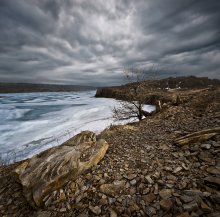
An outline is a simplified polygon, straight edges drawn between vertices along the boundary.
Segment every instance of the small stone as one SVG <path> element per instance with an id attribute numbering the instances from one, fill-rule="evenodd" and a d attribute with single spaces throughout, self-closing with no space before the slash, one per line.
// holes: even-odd
<path id="1" fill-rule="evenodd" d="M 107 205 L 108 204 L 108 200 L 104 198 L 101 198 L 99 202 L 100 205 Z"/>
<path id="2" fill-rule="evenodd" d="M 188 211 L 189 212 L 195 211 L 198 210 L 198 204 L 195 202 L 191 203 L 185 204 L 183 206 L 184 210 Z"/>
<path id="3" fill-rule="evenodd" d="M 149 175 L 147 176 L 145 176 L 145 178 L 149 184 L 153 184 L 154 182 Z"/>
<path id="4" fill-rule="evenodd" d="M 169 180 L 176 181 L 177 178 L 173 175 L 168 175 L 167 178 Z"/>
<path id="5" fill-rule="evenodd" d="M 183 162 L 181 165 L 184 169 L 184 170 L 188 170 L 187 171 L 191 168 L 187 167 Z"/>
<path id="6" fill-rule="evenodd" d="M 220 168 L 212 167 L 210 167 L 206 169 L 207 172 L 214 175 L 219 175 L 220 177 Z"/>
<path id="7" fill-rule="evenodd" d="M 220 147 L 220 142 L 218 142 L 212 141 L 212 146 L 216 148 Z"/>
<path id="8" fill-rule="evenodd" d="M 211 144 L 201 144 L 201 148 L 204 149 L 209 150 L 211 148 Z"/>
<path id="9" fill-rule="evenodd" d="M 50 217 L 51 216 L 51 212 L 47 211 L 39 211 L 35 213 L 34 217 Z"/>
<path id="10" fill-rule="evenodd" d="M 180 197 L 180 200 L 185 203 L 189 203 L 189 202 L 193 201 L 194 198 L 186 195 L 184 195 Z"/>
<path id="11" fill-rule="evenodd" d="M 68 210 L 66 208 L 62 208 L 61 207 L 60 212 L 66 212 Z"/>
<path id="12" fill-rule="evenodd" d="M 99 215 L 101 214 L 101 208 L 98 206 L 93 207 L 93 206 L 90 205 L 89 208 L 94 214 Z"/>
<path id="13" fill-rule="evenodd" d="M 140 210 L 139 206 L 135 203 L 131 204 L 129 207 L 129 211 L 132 213 L 136 211 Z"/>
<path id="14" fill-rule="evenodd" d="M 170 167 L 166 166 L 165 168 L 164 166 L 164 170 L 171 172 L 174 170 Z"/>
<path id="15" fill-rule="evenodd" d="M 218 194 L 214 194 L 210 196 L 211 200 L 216 203 L 220 204 L 220 193 L 216 193 Z"/>
<path id="16" fill-rule="evenodd" d="M 132 195 L 136 194 L 136 187 L 131 187 L 130 190 L 130 195 Z"/>
<path id="17" fill-rule="evenodd" d="M 125 183 L 124 181 L 114 181 L 113 184 L 102 184 L 100 187 L 100 191 L 105 194 L 110 196 L 114 196 L 122 190 Z"/>
<path id="18" fill-rule="evenodd" d="M 143 191 L 143 193 L 144 195 L 149 193 L 150 191 L 150 189 L 149 188 L 145 188 Z"/>
<path id="19" fill-rule="evenodd" d="M 171 200 L 169 199 L 164 199 L 160 201 L 160 205 L 163 210 L 168 211 L 171 209 L 173 205 Z"/>
<path id="20" fill-rule="evenodd" d="M 202 201 L 201 204 L 201 208 L 203 212 L 208 213 L 212 212 L 212 210 L 207 204 Z"/>
<path id="21" fill-rule="evenodd" d="M 177 217 L 190 217 L 188 212 L 184 212 L 184 213 L 179 214 Z"/>
<path id="22" fill-rule="evenodd" d="M 176 200 L 176 204 L 179 206 L 182 206 L 182 204 L 179 198 L 176 197 L 175 200 Z"/>
<path id="23" fill-rule="evenodd" d="M 66 206 L 69 211 L 71 208 L 70 204 L 68 203 L 70 202 L 66 202 Z"/>
<path id="24" fill-rule="evenodd" d="M 194 190 L 184 190 L 183 193 L 189 196 L 203 196 L 203 192 L 199 191 L 201 190 L 196 189 Z"/>
<path id="25" fill-rule="evenodd" d="M 157 195 L 158 193 L 158 184 L 156 182 L 154 190 L 154 194 Z"/>
<path id="26" fill-rule="evenodd" d="M 209 214 L 209 217 L 219 217 L 220 216 L 220 212 L 216 212 Z"/>
<path id="27" fill-rule="evenodd" d="M 219 187 L 220 187 L 220 178 L 219 177 L 215 177 L 209 176 L 210 177 L 206 177 L 204 180 L 204 183 L 210 186 L 211 188 L 214 184 L 214 186 Z"/>
<path id="28" fill-rule="evenodd" d="M 213 163 L 214 159 L 213 155 L 209 152 L 205 151 L 203 152 L 201 152 L 199 156 L 200 160 L 210 163 Z"/>
<path id="29" fill-rule="evenodd" d="M 117 206 L 115 209 L 118 214 L 119 212 L 119 214 L 123 212 L 124 210 L 124 208 L 120 206 Z"/>
<path id="30" fill-rule="evenodd" d="M 131 185 L 135 185 L 137 183 L 136 179 L 134 179 L 131 181 L 130 182 Z"/>
<path id="31" fill-rule="evenodd" d="M 116 202 L 116 199 L 114 198 L 108 198 L 109 204 L 112 204 Z"/>
<path id="32" fill-rule="evenodd" d="M 172 190 L 170 189 L 164 189 L 160 191 L 159 190 L 159 194 L 161 198 L 166 199 L 170 198 L 172 195 Z"/>
<path id="33" fill-rule="evenodd" d="M 143 198 L 144 202 L 145 200 L 146 205 L 150 204 L 152 202 L 156 199 L 156 196 L 152 193 L 147 194 L 149 195 L 144 195 Z"/>
<path id="34" fill-rule="evenodd" d="M 114 210 L 110 209 L 110 217 L 117 217 L 117 214 Z"/>
<path id="35" fill-rule="evenodd" d="M 182 169 L 182 167 L 178 166 L 180 167 L 176 167 L 173 172 L 174 173 L 176 174 L 177 173 L 181 171 Z"/>
<path id="36" fill-rule="evenodd" d="M 63 190 L 61 191 L 60 189 L 60 198 L 59 196 L 60 201 L 65 201 L 66 199 L 65 192 L 64 194 Z"/>
<path id="37" fill-rule="evenodd" d="M 156 215 L 156 209 L 154 207 L 150 206 L 146 208 L 146 212 L 148 216 L 151 216 Z M 141 215 L 144 216 L 146 215 Z"/>
<path id="38" fill-rule="evenodd" d="M 132 180 L 132 179 L 136 178 L 137 175 L 135 174 L 130 174 L 127 176 L 124 177 L 128 179 L 128 180 Z"/>

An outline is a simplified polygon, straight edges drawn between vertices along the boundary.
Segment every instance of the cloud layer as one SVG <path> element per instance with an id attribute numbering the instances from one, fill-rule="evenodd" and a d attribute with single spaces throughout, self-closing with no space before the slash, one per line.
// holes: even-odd
<path id="1" fill-rule="evenodd" d="M 111 85 L 122 83 L 123 78 L 122 67 L 139 65 L 146 68 L 158 65 L 160 77 L 182 75 L 189 75 L 208 76 L 212 78 L 220 78 L 220 31 L 218 27 L 220 22 L 220 0 L 209 1 L 205 0 L 142 0 L 135 1 L 121 0 L 111 0 L 107 1 L 99 0 L 21 0 L 17 1 L 11 0 L 0 0 L 0 81 L 9 82 L 24 82 L 72 84 Z"/>

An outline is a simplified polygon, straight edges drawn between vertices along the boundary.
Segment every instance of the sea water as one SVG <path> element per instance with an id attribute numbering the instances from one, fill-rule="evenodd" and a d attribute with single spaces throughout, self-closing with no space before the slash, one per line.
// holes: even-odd
<path id="1" fill-rule="evenodd" d="M 16 161 L 28 158 L 35 154 L 54 146 L 58 145 L 62 143 L 83 130 L 90 130 L 96 133 L 101 131 L 112 124 L 118 124 L 119 122 L 115 123 L 112 117 L 112 108 L 120 103 L 116 99 L 101 98 L 94 98 L 95 91 L 84 91 L 82 92 L 52 92 L 28 93 L 0 94 L 0 157 L 4 159 L 11 159 Z M 154 110 L 155 107 L 147 104 L 144 109 L 150 112 Z"/>

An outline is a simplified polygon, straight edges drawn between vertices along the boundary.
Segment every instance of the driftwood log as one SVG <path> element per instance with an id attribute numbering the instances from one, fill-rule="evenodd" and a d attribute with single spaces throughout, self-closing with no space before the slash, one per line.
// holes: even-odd
<path id="1" fill-rule="evenodd" d="M 180 146 L 191 144 L 197 142 L 199 142 L 207 140 L 218 134 L 220 134 L 220 127 L 215 127 L 217 128 L 208 129 L 200 131 L 190 134 L 187 135 L 179 138 L 175 140 L 175 144 L 179 145 Z"/>

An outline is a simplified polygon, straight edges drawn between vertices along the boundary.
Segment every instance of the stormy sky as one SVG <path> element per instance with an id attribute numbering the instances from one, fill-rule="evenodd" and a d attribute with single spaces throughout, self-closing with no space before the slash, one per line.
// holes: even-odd
<path id="1" fill-rule="evenodd" d="M 211 78 L 220 78 L 220 0 L 138 0 L 134 1 L 124 0 L 110 0 L 106 1 L 100 0 L 0 0 L 0 82 L 18 82 L 41 83 L 74 84 L 105 85 L 117 85 L 123 81 L 122 67 L 140 67 L 148 69 L 157 68 L 159 77 L 187 75 L 207 76 Z"/>

